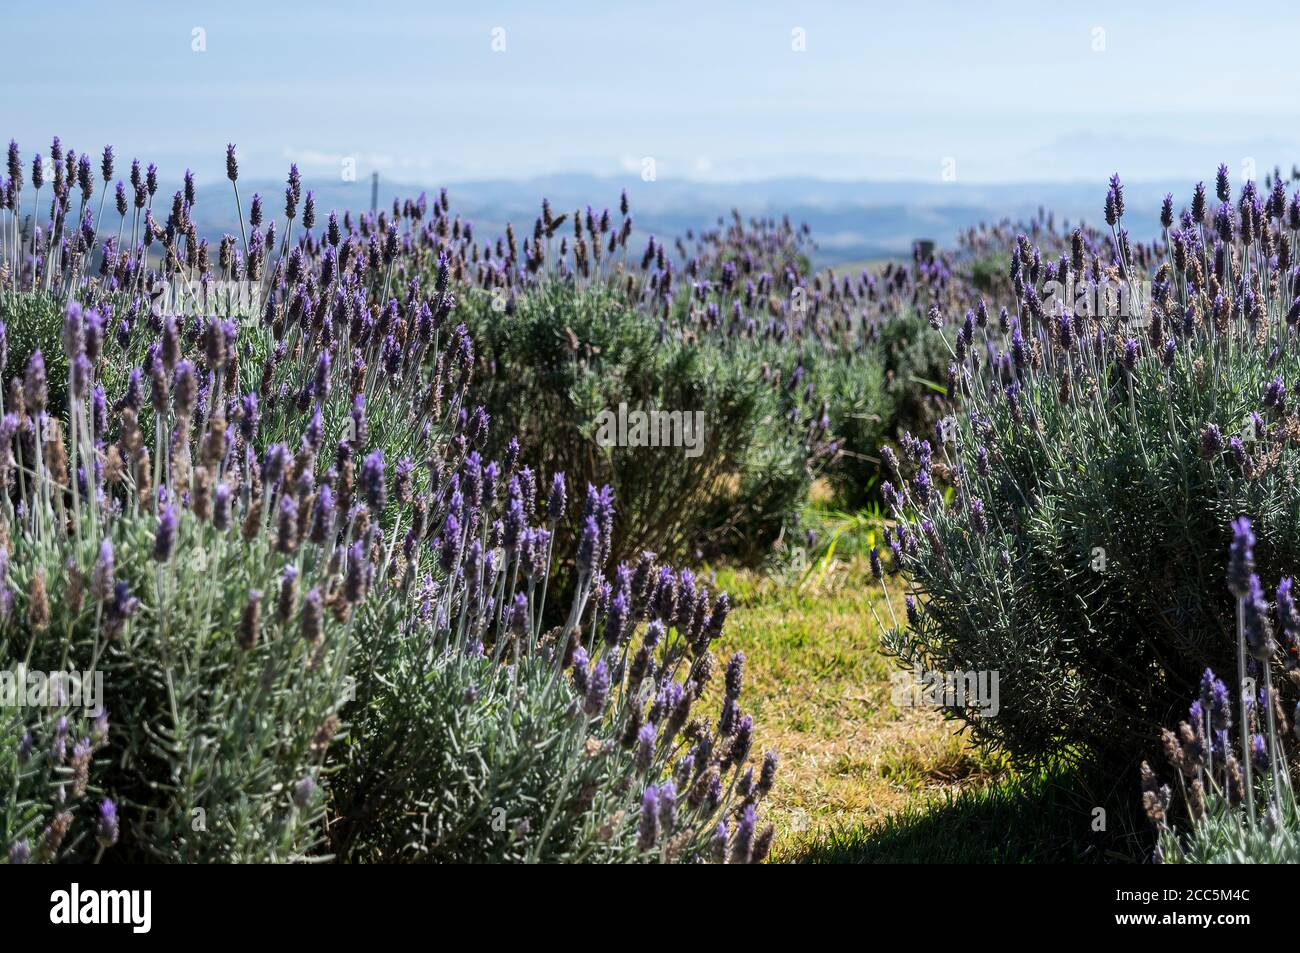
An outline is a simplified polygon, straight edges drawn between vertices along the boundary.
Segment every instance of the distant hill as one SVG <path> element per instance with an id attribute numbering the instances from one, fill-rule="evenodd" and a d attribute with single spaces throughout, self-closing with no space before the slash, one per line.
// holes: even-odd
<path id="1" fill-rule="evenodd" d="M 982 221 L 1031 218 L 1040 206 L 1052 211 L 1058 220 L 1100 222 L 1106 183 L 1034 183 L 1019 185 L 984 185 L 953 183 L 838 181 L 807 178 L 785 178 L 729 183 L 676 180 L 642 181 L 637 175 L 610 177 L 576 174 L 522 179 L 459 182 L 449 187 L 453 212 L 473 221 L 478 238 L 496 238 L 509 220 L 522 232 L 530 229 L 545 196 L 557 213 L 585 207 L 616 209 L 622 188 L 629 194 L 638 245 L 650 234 L 670 239 L 709 227 L 736 207 L 747 217 L 788 215 L 795 223 L 808 223 L 818 244 L 813 263 L 819 267 L 908 254 L 913 239 L 926 238 L 949 245 L 961 230 Z M 1191 195 L 1192 182 L 1148 183 L 1126 185 L 1127 220 L 1135 238 L 1148 239 L 1157 232 L 1159 203 L 1166 192 L 1173 192 L 1178 204 Z M 229 183 L 223 181 L 199 186 L 196 216 L 209 238 L 239 231 Z M 331 209 L 367 209 L 370 204 L 371 181 L 305 181 L 304 186 L 314 191 L 321 225 Z M 245 206 L 255 191 L 263 194 L 267 215 L 282 227 L 283 182 L 240 181 Z M 386 208 L 394 199 L 417 196 L 422 187 L 380 182 L 379 201 Z M 423 189 L 433 198 L 438 186 Z"/>

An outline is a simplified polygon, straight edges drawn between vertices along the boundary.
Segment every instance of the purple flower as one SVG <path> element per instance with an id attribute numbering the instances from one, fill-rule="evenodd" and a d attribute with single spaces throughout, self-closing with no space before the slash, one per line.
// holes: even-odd
<path id="1" fill-rule="evenodd" d="M 1229 449 L 1234 463 L 1242 473 L 1246 471 L 1249 462 L 1249 458 L 1243 442 L 1240 438 L 1233 436 L 1229 442 Z"/>
<path id="2" fill-rule="evenodd" d="M 1134 371 L 1137 363 L 1139 347 L 1137 340 L 1131 337 L 1126 340 L 1124 345 L 1123 362 L 1124 367 L 1130 372 Z"/>
<path id="3" fill-rule="evenodd" d="M 600 531 L 595 516 L 589 516 L 585 519 L 576 557 L 576 564 L 580 574 L 589 575 L 594 571 L 599 554 L 600 542 Z"/>
<path id="4" fill-rule="evenodd" d="M 754 805 L 746 805 L 736 829 L 732 845 L 730 859 L 731 863 L 749 863 L 752 858 L 753 841 L 757 819 Z"/>
<path id="5" fill-rule="evenodd" d="M 47 397 L 47 391 L 46 368 L 42 352 L 36 349 L 29 359 L 24 376 L 23 393 L 26 408 L 29 414 L 38 413 L 44 409 Z"/>
<path id="6" fill-rule="evenodd" d="M 313 392 L 317 400 L 323 400 L 328 396 L 330 388 L 330 376 L 332 360 L 328 351 L 322 351 L 318 359 L 315 372 Z"/>
<path id="7" fill-rule="evenodd" d="M 112 597 L 115 585 L 114 574 L 114 553 L 112 544 L 110 539 L 105 538 L 102 542 L 92 572 L 90 591 L 93 598 L 101 602 L 108 600 Z"/>
<path id="8" fill-rule="evenodd" d="M 213 525 L 220 532 L 225 532 L 229 527 L 231 514 L 232 492 L 230 485 L 224 481 L 218 484 L 214 492 L 213 503 Z"/>
<path id="9" fill-rule="evenodd" d="M 1225 732 L 1230 728 L 1232 721 L 1230 697 L 1227 687 L 1223 681 L 1215 677 L 1212 671 L 1207 668 L 1202 678 L 1202 696 L 1208 704 L 1208 712 L 1215 734 L 1221 731 Z M 1201 709 L 1206 710 L 1204 703 Z"/>
<path id="10" fill-rule="evenodd" d="M 1285 577 L 1280 580 L 1276 590 L 1276 604 L 1278 620 L 1283 629 L 1289 633 L 1300 635 L 1300 618 L 1293 594 L 1293 587 L 1294 583 L 1292 577 Z"/>
<path id="11" fill-rule="evenodd" d="M 187 360 L 182 360 L 175 366 L 174 391 L 173 395 L 176 415 L 188 418 L 193 416 L 197 404 L 198 394 L 198 383 L 193 364 Z"/>
<path id="12" fill-rule="evenodd" d="M 100 803 L 97 825 L 96 840 L 101 847 L 106 849 L 116 844 L 119 834 L 119 824 L 116 804 L 110 799 L 106 798 Z"/>
<path id="13" fill-rule="evenodd" d="M 757 789 L 760 796 L 766 795 L 772 788 L 775 781 L 779 758 L 776 750 L 770 750 L 764 756 L 761 768 Z"/>
<path id="14" fill-rule="evenodd" d="M 1203 430 L 1201 436 L 1201 454 L 1208 459 L 1212 459 L 1221 454 L 1224 448 L 1223 435 L 1217 425 L 1210 423 Z"/>
<path id="15" fill-rule="evenodd" d="M 659 810 L 659 826 L 664 833 L 671 834 L 676 825 L 677 817 L 677 792 L 673 781 L 669 779 L 659 786 L 658 790 Z"/>
<path id="16" fill-rule="evenodd" d="M 139 600 L 130 594 L 129 585 L 126 581 L 120 580 L 115 584 L 113 600 L 107 605 L 106 618 L 106 626 L 110 633 L 115 633 L 119 631 L 127 620 L 136 612 L 139 606 Z"/>
<path id="17" fill-rule="evenodd" d="M 729 597 L 725 592 L 718 594 L 705 629 L 712 639 L 720 636 L 730 611 L 730 604 Z"/>
<path id="18" fill-rule="evenodd" d="M 621 644 L 630 616 L 630 595 L 621 588 L 613 597 L 606 617 L 605 624 L 604 637 L 606 644 L 612 648 Z"/>
<path id="19" fill-rule="evenodd" d="M 596 717 L 603 713 L 610 688 L 610 678 L 605 661 L 601 659 L 590 674 L 585 700 L 585 712 L 588 717 Z"/>
<path id="20" fill-rule="evenodd" d="M 885 472 L 897 479 L 901 479 L 901 472 L 898 460 L 896 455 L 891 447 L 885 446 L 880 449 Z"/>
<path id="21" fill-rule="evenodd" d="M 279 484 L 287 466 L 290 456 L 286 447 L 282 444 L 276 443 L 268 447 L 263 461 L 262 474 L 262 480 L 267 490 L 272 490 Z"/>
<path id="22" fill-rule="evenodd" d="M 652 763 L 657 734 L 656 726 L 652 723 L 648 723 L 640 728 L 637 735 L 637 748 L 634 760 L 635 768 L 639 774 L 644 774 L 649 770 Z"/>
<path id="23" fill-rule="evenodd" d="M 314 454 L 319 453 L 324 439 L 324 423 L 319 404 L 314 409 L 303 438 L 303 443 Z"/>
<path id="24" fill-rule="evenodd" d="M 1262 400 L 1265 407 L 1273 407 L 1277 406 L 1284 401 L 1286 393 L 1286 384 L 1280 376 L 1275 378 L 1266 385 Z"/>
<path id="25" fill-rule="evenodd" d="M 660 643 L 666 633 L 666 629 L 663 622 L 658 619 L 654 619 L 649 624 L 644 635 L 643 643 L 646 648 L 652 650 Z"/>
<path id="26" fill-rule="evenodd" d="M 85 347 L 85 337 L 82 311 L 79 305 L 74 301 L 70 301 L 66 308 L 63 326 L 62 339 L 65 353 L 70 360 L 84 353 Z"/>
<path id="27" fill-rule="evenodd" d="M 285 554 L 292 553 L 296 547 L 297 539 L 298 507 L 295 498 L 286 494 L 281 497 L 278 507 L 276 551 Z"/>
<path id="28" fill-rule="evenodd" d="M 351 443 L 356 447 L 364 446 L 368 439 L 368 427 L 365 414 L 364 403 L 364 395 L 358 393 L 354 399 L 353 407 L 351 413 L 352 432 Z"/>
<path id="29" fill-rule="evenodd" d="M 323 546 L 329 543 L 333 535 L 333 527 L 335 506 L 333 492 L 329 484 L 324 484 L 320 489 L 316 502 L 310 534 L 310 539 L 312 543 Z"/>
<path id="30" fill-rule="evenodd" d="M 514 549 L 518 544 L 520 539 L 526 528 L 525 509 L 521 491 L 517 479 L 512 479 L 503 527 L 503 545 L 508 549 Z"/>
<path id="31" fill-rule="evenodd" d="M 720 820 L 711 837 L 711 848 L 712 858 L 715 863 L 722 864 L 726 861 L 729 836 L 728 823 L 725 818 Z"/>
<path id="32" fill-rule="evenodd" d="M 305 596 L 300 618 L 301 635 L 304 640 L 310 644 L 318 644 L 321 640 L 323 633 L 323 600 L 321 591 L 319 587 L 313 587 Z"/>
<path id="33" fill-rule="evenodd" d="M 375 450 L 364 458 L 360 476 L 360 481 L 368 503 L 374 512 L 379 513 L 383 511 L 387 503 L 385 472 L 385 459 L 382 450 Z"/>
<path id="34" fill-rule="evenodd" d="M 670 624 L 676 615 L 677 601 L 677 578 L 670 568 L 665 566 L 659 569 L 651 603 L 651 611 L 656 620 L 660 620 L 665 624 Z"/>
<path id="35" fill-rule="evenodd" d="M 1267 772 L 1269 768 L 1269 758 L 1267 749 L 1263 735 L 1254 733 L 1251 737 L 1251 756 L 1252 762 L 1256 770 L 1262 772 Z"/>
<path id="36" fill-rule="evenodd" d="M 367 591 L 369 578 L 369 568 L 364 544 L 359 541 L 352 544 L 348 549 L 347 570 L 345 577 L 343 591 L 345 601 L 352 606 L 364 600 Z"/>
<path id="37" fill-rule="evenodd" d="M 73 396 L 79 403 L 86 399 L 93 376 L 93 366 L 84 352 L 76 355 L 71 362 Z"/>
<path id="38" fill-rule="evenodd" d="M 1273 655 L 1273 638 L 1268 616 L 1269 610 L 1258 576 L 1251 572 L 1247 585 L 1247 592 L 1244 598 L 1244 631 L 1247 648 L 1256 660 L 1267 661 Z"/>
<path id="39" fill-rule="evenodd" d="M 1233 538 L 1230 547 L 1227 581 L 1230 591 L 1239 598 L 1246 598 L 1250 592 L 1251 579 L 1254 573 L 1254 546 L 1256 541 L 1251 522 L 1247 517 L 1241 516 L 1232 522 Z"/>
<path id="40" fill-rule="evenodd" d="M 752 741 L 753 719 L 751 715 L 744 715 L 739 719 L 733 739 L 730 755 L 730 760 L 739 768 L 748 757 Z"/>
<path id="41" fill-rule="evenodd" d="M 928 505 L 934 495 L 934 490 L 930 474 L 927 468 L 922 467 L 918 469 L 914 480 L 914 488 L 918 500 L 921 505 Z"/>
<path id="42" fill-rule="evenodd" d="M 659 800 L 657 788 L 652 785 L 643 793 L 638 830 L 638 848 L 643 851 L 651 849 L 655 844 L 659 835 Z"/>
<path id="43" fill-rule="evenodd" d="M 529 618 L 529 606 L 527 594 L 520 592 L 515 595 L 513 603 L 508 612 L 509 620 L 508 627 L 514 636 L 522 636 L 528 632 Z M 589 683 L 588 701 L 590 705 L 590 688 L 593 683 Z M 608 685 L 606 679 L 606 690 Z"/>
<path id="44" fill-rule="evenodd" d="M 733 701 L 738 700 L 742 690 L 745 659 L 744 653 L 738 651 L 731 656 L 728 662 L 725 673 L 725 687 L 726 697 Z"/>
<path id="45" fill-rule="evenodd" d="M 563 518 L 566 507 L 566 486 L 564 473 L 560 472 L 553 476 L 551 487 L 547 502 L 548 516 L 552 522 L 556 522 Z"/>
<path id="46" fill-rule="evenodd" d="M 154 542 L 153 558 L 160 563 L 166 563 L 170 561 L 173 553 L 177 534 L 178 518 L 176 507 L 172 505 L 164 505 L 161 509 Z"/>
<path id="47" fill-rule="evenodd" d="M 588 670 L 589 658 L 587 652 L 581 645 L 574 650 L 572 657 L 572 673 L 574 688 L 578 694 L 585 696 L 589 687 L 589 674 Z"/>

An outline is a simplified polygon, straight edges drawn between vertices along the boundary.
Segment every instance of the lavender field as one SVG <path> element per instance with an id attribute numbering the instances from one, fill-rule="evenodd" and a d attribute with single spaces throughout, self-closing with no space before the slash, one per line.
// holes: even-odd
<path id="1" fill-rule="evenodd" d="M 1098 145 L 1058 180 L 996 180 L 992 107 L 979 134 L 954 126 L 970 157 L 929 156 L 929 179 L 842 178 L 854 134 L 766 150 L 734 99 L 736 155 L 682 163 L 727 138 L 663 125 L 652 103 L 639 115 L 660 156 L 633 154 L 623 99 L 572 87 L 607 125 L 574 119 L 574 149 L 623 157 L 617 170 L 556 152 L 523 115 L 513 131 L 524 157 L 499 158 L 498 129 L 452 98 L 436 148 L 414 122 L 384 129 L 358 112 L 359 147 L 312 134 L 311 108 L 353 105 L 342 81 L 309 109 L 286 81 L 269 89 L 273 123 L 235 86 L 202 122 L 160 91 L 162 142 L 127 108 L 118 121 L 60 108 L 67 89 L 17 82 L 0 190 L 0 857 L 10 864 L 823 863 L 1249 864 L 1300 861 L 1294 754 L 1300 744 L 1300 342 L 1300 147 L 1267 163 L 1223 149 L 1185 175 L 1185 153 Z M 521 94 L 552 24 L 506 9 L 491 24 L 452 15 L 440 34 L 459 79 Z M 855 60 L 836 45 L 818 62 L 819 29 L 765 13 L 742 36 L 773 30 L 775 51 L 735 56 L 788 114 Z M 263 50 L 225 14 L 203 27 L 170 13 L 149 27 L 194 103 L 211 93 L 208 76 Z M 924 155 L 938 110 L 912 123 L 879 118 L 898 154 Z M 1114 10 L 1114 29 L 1079 27 L 1080 63 L 1141 30 Z M 374 21 L 397 55 L 428 22 L 408 10 Z M 332 8 L 311 35 L 324 44 L 347 30 Z M 377 63 L 348 82 L 385 85 L 390 67 Z M 814 65 L 773 80 L 776 56 Z M 1083 113 L 1078 127 L 1104 139 L 1113 126 Z M 815 9 L 823 31 L 850 14 Z M 448 164 L 384 159 L 384 148 Z"/>

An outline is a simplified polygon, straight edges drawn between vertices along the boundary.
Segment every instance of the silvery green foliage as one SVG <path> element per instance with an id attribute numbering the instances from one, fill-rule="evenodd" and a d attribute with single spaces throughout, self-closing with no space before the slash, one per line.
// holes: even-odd
<path id="1" fill-rule="evenodd" d="M 382 516 L 351 497 L 352 457 L 369 429 L 346 390 L 321 387 L 302 418 L 274 412 L 264 417 L 237 391 L 214 410 L 196 394 L 206 376 L 209 396 L 238 371 L 240 329 L 211 317 L 197 323 L 205 335 L 222 334 L 224 342 L 204 355 L 168 316 L 153 367 L 158 386 L 152 406 L 141 405 L 129 388 L 111 419 L 102 392 L 70 386 L 69 427 L 42 408 L 35 375 L 26 374 L 5 446 L 3 521 L 7 543 L 0 642 L 6 659 L 45 671 L 77 670 L 102 673 L 109 718 L 106 744 L 97 745 L 92 790 L 109 794 L 120 810 L 120 857 L 172 861 L 281 861 L 300 858 L 318 847 L 326 798 L 315 792 L 349 692 L 348 661 L 353 642 L 368 635 L 352 616 L 393 554 L 376 521 Z M 438 416 L 402 395 L 437 390 L 463 366 L 458 337 L 447 354 L 385 381 L 377 371 L 355 381 L 384 417 L 375 434 L 437 460 L 456 418 L 459 390 Z M 100 310 L 68 306 L 68 327 L 94 340 L 111 300 Z M 301 374 L 294 361 L 282 360 L 266 378 L 267 394 Z M 317 467 L 318 454 L 332 436 L 337 468 Z M 298 429 L 295 454 L 265 439 Z M 125 357 L 111 341 L 97 357 L 106 366 Z M 254 325 L 243 333 L 265 346 L 272 330 Z M 47 782 L 49 810 L 61 807 L 62 794 Z M 73 832 L 97 824 L 93 811 L 73 822 Z M 94 456 L 97 480 L 87 481 L 83 466 Z M 18 838 L 21 819 L 6 813 Z M 43 440 L 24 439 L 40 424 Z M 75 711 L 54 711 L 73 722 Z"/>
<path id="2" fill-rule="evenodd" d="M 620 530 L 614 553 L 621 559 L 647 547 L 674 559 L 701 552 L 757 561 L 790 529 L 815 477 L 827 475 L 846 499 L 857 502 L 877 480 L 877 445 L 896 436 L 900 421 L 927 421 L 935 401 L 924 381 L 943 377 L 936 333 L 914 334 L 910 316 L 919 302 L 951 300 L 951 272 L 933 259 L 848 276 L 814 271 L 808 263 L 812 237 L 787 221 L 730 219 L 675 244 L 633 235 L 629 208 L 556 215 L 545 201 L 531 237 L 478 245 L 453 223 L 451 233 L 462 240 L 437 272 L 460 284 L 470 306 L 460 311 L 495 374 L 478 377 L 473 397 L 507 425 L 497 440 L 526 430 L 525 458 L 543 469 L 562 468 L 580 481 L 612 484 L 630 519 Z M 597 415 L 622 404 L 635 409 L 703 411 L 707 441 L 700 457 L 633 448 L 592 453 Z"/>
<path id="3" fill-rule="evenodd" d="M 1207 863 L 1282 863 L 1300 860 L 1300 817 L 1286 750 L 1287 722 L 1272 671 L 1281 644 L 1281 663 L 1288 673 L 1300 665 L 1300 615 L 1294 598 L 1294 578 L 1285 576 L 1275 589 L 1276 605 L 1270 603 L 1255 569 L 1255 536 L 1250 518 L 1235 519 L 1226 580 L 1237 601 L 1237 679 L 1225 685 L 1208 668 L 1201 678 L 1200 692 L 1175 732 L 1166 729 L 1162 734 L 1162 747 L 1188 820 L 1179 830 L 1169 817 L 1174 788 L 1159 781 L 1147 763 L 1142 764 L 1143 806 L 1158 833 L 1158 857 L 1174 862 Z"/>
<path id="4" fill-rule="evenodd" d="M 164 227 L 144 199 L 117 223 L 120 242 L 83 226 L 62 243 L 23 235 L 25 249 L 6 247 L 0 323 L 57 305 L 65 365 L 61 406 L 41 349 L 20 355 L 21 374 L 0 381 L 0 657 L 6 666 L 102 673 L 108 718 L 84 725 L 67 706 L 51 706 L 0 721 L 1 830 L 13 860 L 291 861 L 305 859 L 763 859 L 772 829 L 757 830 L 755 803 L 770 788 L 776 760 L 751 773 L 752 721 L 738 710 L 739 661 L 717 726 L 687 716 L 709 677 L 727 601 L 649 559 L 655 603 L 609 560 L 615 502 L 607 487 L 572 507 L 582 529 L 571 555 L 553 548 L 555 525 L 570 518 L 563 474 L 548 474 L 546 487 L 511 454 L 499 462 L 480 458 L 491 428 L 486 412 L 462 405 L 476 357 L 444 280 L 424 290 L 417 276 L 448 250 L 446 221 L 420 226 L 420 215 L 332 220 L 322 240 L 293 232 L 299 179 L 292 169 L 281 239 L 248 207 L 248 226 L 211 251 L 196 238 L 186 194 L 178 192 Z M 543 628 L 553 566 L 571 557 L 575 598 L 565 625 Z M 78 215 L 66 190 L 54 198 L 58 215 Z M 181 285 L 182 296 L 159 308 L 159 291 Z M 500 839 L 496 807 L 515 825 Z M 251 308 L 230 287 L 257 291 Z"/>
<path id="5" fill-rule="evenodd" d="M 452 625 L 423 619 L 421 636 L 398 630 L 384 676 L 371 681 L 338 775 L 330 782 L 339 816 L 330 828 L 331 850 L 348 860 L 445 862 L 492 861 L 596 862 L 722 860 L 762 860 L 771 844 L 772 829 L 754 830 L 754 804 L 770 789 L 776 764 L 770 753 L 757 773 L 747 765 L 753 722 L 738 709 L 740 658 L 733 658 L 721 715 L 715 722 L 699 701 L 715 665 L 707 646 L 721 620 L 717 602 L 694 601 L 709 608 L 679 629 L 657 618 L 667 596 L 639 598 L 627 587 L 605 596 L 586 583 L 575 593 L 571 622 L 539 636 L 531 621 L 516 633 L 511 608 L 494 624 L 493 606 L 474 596 L 452 596 Z M 587 619 L 581 604 L 626 598 L 631 609 L 589 609 L 591 624 L 570 629 L 574 619 Z M 436 584 L 421 595 L 435 621 L 441 611 Z M 644 800 L 650 791 L 656 805 L 648 833 Z M 689 572 L 663 585 L 682 589 Z M 485 646 L 476 640 L 495 627 L 496 634 Z"/>
<path id="6" fill-rule="evenodd" d="M 1139 246 L 1122 229 L 1122 189 L 1115 180 L 1108 194 L 1110 230 L 1079 232 L 1057 261 L 1022 236 L 1011 246 L 1011 280 L 1018 293 L 1004 320 L 968 315 L 957 327 L 949 386 L 959 404 L 947 426 L 927 439 L 908 438 L 885 491 L 900 522 L 890 541 L 896 563 L 912 579 L 914 604 L 885 642 L 905 663 L 936 671 L 999 671 L 1001 704 L 995 719 L 968 705 L 955 711 L 981 740 L 1024 762 L 1061 758 L 1129 766 L 1207 666 L 1223 671 L 1234 661 L 1234 606 L 1223 590 L 1229 522 L 1241 512 L 1255 517 L 1261 574 L 1274 575 L 1300 558 L 1300 487 L 1295 433 L 1297 403 L 1287 388 L 1300 376 L 1300 354 L 1295 341 L 1291 219 L 1286 200 L 1260 196 L 1249 182 L 1239 202 L 1208 211 L 1203 189 L 1180 219 L 1170 212 L 1158 243 Z M 1077 291 L 1098 302 L 1107 291 L 1132 303 L 1109 314 L 1077 310 Z M 1076 293 L 1054 300 L 1045 294 L 1049 281 L 1074 286 Z"/>
<path id="7" fill-rule="evenodd" d="M 94 817 L 96 809 L 90 794 L 92 774 L 98 774 L 95 762 L 106 754 L 107 718 L 84 718 L 80 712 L 62 714 L 57 710 L 10 705 L 0 709 L 0 779 L 4 793 L 0 805 L 0 839 L 11 863 L 48 862 L 79 855 L 85 850 L 94 850 L 95 828 L 72 825 L 77 814 Z"/>
<path id="8" fill-rule="evenodd" d="M 737 558 L 761 559 L 792 520 L 830 454 L 819 403 L 809 400 L 803 385 L 785 386 L 774 369 L 785 363 L 787 375 L 799 363 L 793 347 L 781 355 L 708 337 L 687 342 L 626 300 L 616 287 L 575 288 L 571 281 L 557 278 L 527 289 L 507 315 L 493 312 L 486 297 L 471 296 L 464 312 L 483 354 L 498 373 L 478 379 L 472 391 L 505 426 L 495 441 L 500 452 L 509 433 L 525 434 L 523 456 L 542 471 L 564 470 L 581 482 L 612 485 L 626 517 L 615 530 L 614 559 L 630 559 L 646 548 L 675 559 L 697 552 L 728 553 Z M 690 454 L 681 446 L 597 446 L 601 413 L 618 413 L 620 405 L 632 411 L 700 411 L 701 446 Z M 563 526 L 563 539 L 573 539 L 578 527 Z"/>
<path id="9" fill-rule="evenodd" d="M 1165 863 L 1206 864 L 1239 864 L 1243 863 L 1288 864 L 1300 863 L 1300 814 L 1293 792 L 1282 799 L 1280 810 L 1266 813 L 1253 828 L 1247 823 L 1239 808 L 1232 806 L 1220 792 L 1207 794 L 1206 813 L 1183 832 L 1167 829 L 1160 834 L 1158 858 Z"/>

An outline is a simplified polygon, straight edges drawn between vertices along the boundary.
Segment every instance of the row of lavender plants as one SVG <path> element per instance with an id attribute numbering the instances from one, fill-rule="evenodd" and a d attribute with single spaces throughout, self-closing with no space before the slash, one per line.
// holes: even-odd
<path id="1" fill-rule="evenodd" d="M 1060 234 L 1040 220 L 1046 252 L 1022 233 L 1009 242 L 1006 307 L 974 302 L 962 318 L 934 309 L 933 323 L 956 328 L 948 381 L 956 409 L 928 435 L 904 437 L 900 454 L 884 449 L 890 480 L 883 491 L 898 522 L 884 539 L 894 566 L 904 571 L 905 618 L 891 619 L 886 644 L 906 662 L 939 672 L 998 672 L 1000 697 L 995 718 L 981 699 L 957 700 L 950 710 L 980 739 L 1023 763 L 1063 762 L 1131 772 L 1184 699 L 1199 692 L 1205 670 L 1226 671 L 1237 663 L 1238 605 L 1222 589 L 1232 521 L 1243 515 L 1252 519 L 1265 577 L 1277 578 L 1300 557 L 1300 496 L 1297 412 L 1300 358 L 1295 341 L 1300 283 L 1294 252 L 1300 233 L 1300 194 L 1289 195 L 1285 181 L 1245 182 L 1234 199 L 1225 167 L 1210 187 L 1198 184 L 1182 210 L 1166 196 L 1156 242 L 1138 243 L 1126 232 L 1123 185 L 1113 177 L 1104 202 L 1106 228 Z M 1280 667 L 1272 651 L 1242 661 L 1242 675 L 1264 686 Z M 1285 624 L 1287 658 L 1296 653 L 1293 625 Z M 886 565 L 878 552 L 872 562 L 883 583 Z"/>
<path id="2" fill-rule="evenodd" d="M 669 242 L 648 235 L 638 243 L 626 194 L 615 209 L 556 212 L 545 200 L 530 232 L 485 240 L 458 215 L 444 192 L 431 202 L 423 196 L 357 219 L 372 256 L 388 235 L 412 250 L 411 271 L 394 270 L 394 283 L 443 273 L 459 299 L 459 312 L 475 337 L 484 371 L 475 378 L 474 395 L 504 427 L 501 435 L 521 433 L 527 459 L 540 469 L 563 469 L 587 482 L 612 484 L 630 518 L 616 533 L 614 553 L 629 556 L 646 547 L 677 556 L 724 554 L 732 558 L 762 558 L 794 525 L 814 478 L 828 476 L 848 503 L 859 503 L 876 480 L 878 442 L 895 436 L 898 420 L 930 420 L 942 377 L 942 346 L 922 318 L 930 302 L 951 300 L 955 283 L 944 259 L 926 258 L 853 277 L 813 273 L 809 263 L 810 235 L 787 220 L 724 218 L 713 228 Z M 600 415 L 622 404 L 633 410 L 700 411 L 704 416 L 703 448 L 688 455 L 632 446 L 604 453 L 594 443 Z M 302 246 L 306 258 L 326 262 L 338 254 L 335 236 L 328 233 Z"/>
<path id="3" fill-rule="evenodd" d="M 323 223 L 294 168 L 283 193 L 283 219 L 239 193 L 237 153 L 230 147 L 226 165 L 242 228 L 211 249 L 195 228 L 193 180 L 157 204 L 158 172 L 133 161 L 127 183 L 114 181 L 114 152 L 80 156 L 58 142 L 28 161 L 10 144 L 0 233 L 0 673 L 23 685 L 33 672 L 102 676 L 103 704 L 91 713 L 60 695 L 0 708 L 0 835 L 10 862 L 107 859 L 172 861 L 415 860 L 762 861 L 773 840 L 755 810 L 775 782 L 776 754 L 755 758 L 754 721 L 739 708 L 744 658 L 734 654 L 715 678 L 728 598 L 648 552 L 613 559 L 617 504 L 613 492 L 526 466 L 516 439 L 493 443 L 490 414 L 465 401 L 477 366 L 474 339 L 456 317 L 450 238 L 330 213 Z M 547 595 L 564 589 L 572 597 L 553 625 Z M 557 546 L 559 526 L 575 524 L 570 553 Z"/>

